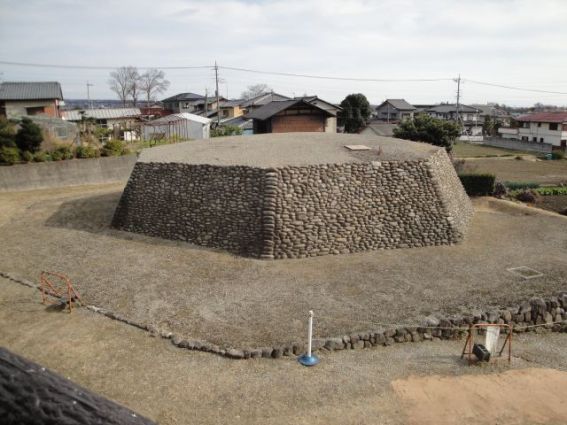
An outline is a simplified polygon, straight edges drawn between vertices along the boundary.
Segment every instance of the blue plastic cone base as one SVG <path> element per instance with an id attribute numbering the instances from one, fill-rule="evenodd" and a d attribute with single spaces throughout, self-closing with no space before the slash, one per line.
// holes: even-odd
<path id="1" fill-rule="evenodd" d="M 314 355 L 309 356 L 305 354 L 299 357 L 298 358 L 298 362 L 305 366 L 313 366 L 317 365 L 320 361 L 318 357 Z"/>

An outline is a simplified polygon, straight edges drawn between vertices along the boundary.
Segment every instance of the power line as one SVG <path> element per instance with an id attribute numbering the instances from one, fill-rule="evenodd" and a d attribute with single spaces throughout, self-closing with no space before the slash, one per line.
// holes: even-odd
<path id="1" fill-rule="evenodd" d="M 223 66 L 219 66 L 219 68 L 235 71 L 254 73 L 258 74 L 275 75 L 291 77 L 332 80 L 351 81 L 374 82 L 419 82 L 448 81 L 452 81 L 454 78 L 425 78 L 403 79 L 372 78 L 342 77 L 328 76 L 305 74 L 290 73 L 269 71 Z"/>
<path id="2" fill-rule="evenodd" d="M 121 67 L 119 66 L 102 66 L 70 65 L 48 64 L 28 63 L 16 62 L 0 61 L 0 64 L 5 65 L 19 66 L 32 67 L 51 68 L 68 69 L 87 69 L 94 70 L 98 69 L 103 70 L 114 70 Z M 146 66 L 142 66 L 136 67 L 142 69 L 147 69 L 156 68 L 169 70 L 173 70 L 177 69 L 181 70 L 188 69 L 214 69 L 214 66 L 208 65 L 203 65 L 201 66 L 162 66 L 158 67 Z"/>
<path id="3" fill-rule="evenodd" d="M 463 79 L 463 81 L 475 84 L 488 86 L 497 87 L 508 89 L 515 90 L 540 93 L 553 94 L 567 95 L 567 92 L 562 92 L 545 90 L 537 89 L 524 88 L 493 83 L 479 81 L 467 79 Z"/>

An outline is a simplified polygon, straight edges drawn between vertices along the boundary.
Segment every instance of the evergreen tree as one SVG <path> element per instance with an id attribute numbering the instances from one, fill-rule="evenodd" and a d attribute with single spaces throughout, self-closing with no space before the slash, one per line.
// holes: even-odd
<path id="1" fill-rule="evenodd" d="M 20 127 L 16 135 L 16 144 L 19 149 L 23 152 L 27 151 L 33 153 L 40 151 L 40 146 L 43 140 L 43 137 L 41 132 L 41 128 L 30 119 L 26 117 L 23 117 L 21 122 Z"/>
<path id="2" fill-rule="evenodd" d="M 393 130 L 394 137 L 414 141 L 427 143 L 438 146 L 445 147 L 447 152 L 451 152 L 455 140 L 461 133 L 460 125 L 454 122 L 434 118 L 424 114 L 416 115 L 413 120 L 406 120 L 400 123 L 398 127 Z"/>
<path id="3" fill-rule="evenodd" d="M 339 112 L 339 125 L 344 126 L 346 133 L 357 133 L 363 129 L 367 124 L 371 114 L 371 108 L 367 99 L 364 95 L 359 93 L 360 94 L 350 94 L 342 101 L 340 105 L 343 110 Z"/>

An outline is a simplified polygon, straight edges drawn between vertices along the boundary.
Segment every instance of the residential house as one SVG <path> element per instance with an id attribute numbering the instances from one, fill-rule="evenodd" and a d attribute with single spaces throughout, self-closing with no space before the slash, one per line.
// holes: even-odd
<path id="1" fill-rule="evenodd" d="M 200 139 L 208 139 L 210 136 L 210 128 L 211 120 L 201 116 L 184 112 L 182 113 L 172 114 L 143 124 L 142 133 L 144 140 L 154 140 L 174 138 L 181 140 Z"/>
<path id="2" fill-rule="evenodd" d="M 138 138 L 137 132 L 140 126 L 140 122 L 143 116 L 140 108 L 110 108 L 108 109 L 94 109 L 80 110 L 62 111 L 62 118 L 68 121 L 78 123 L 84 123 L 86 120 L 94 123 L 97 127 L 106 128 L 113 131 L 113 137 L 118 139 L 129 140 L 134 140 Z"/>
<path id="3" fill-rule="evenodd" d="M 239 99 L 237 100 L 227 100 L 221 101 L 219 107 L 221 119 L 233 118 L 238 117 L 244 115 L 244 109 L 241 105 L 246 101 Z"/>
<path id="4" fill-rule="evenodd" d="M 376 108 L 376 118 L 381 121 L 389 122 L 398 122 L 407 119 L 413 119 L 416 108 L 403 99 L 387 99 Z"/>
<path id="5" fill-rule="evenodd" d="M 518 140 L 541 143 L 546 143 L 558 149 L 567 150 L 567 112 L 539 112 L 517 117 L 519 128 L 509 128 L 501 127 L 498 131 L 502 138 L 507 139 Z"/>
<path id="6" fill-rule="evenodd" d="M 64 105 L 61 87 L 58 82 L 4 82 L 0 84 L 0 115 L 10 119 L 15 119 L 27 116 L 41 115 L 54 118 L 61 118 L 60 107 Z"/>
<path id="7" fill-rule="evenodd" d="M 165 109 L 169 110 L 174 113 L 181 113 L 186 112 L 194 114 L 199 114 L 204 113 L 207 111 L 216 111 L 217 107 L 217 100 L 215 96 L 204 96 L 193 93 L 181 93 L 163 100 L 162 102 Z M 225 97 L 219 97 L 219 101 L 226 101 Z"/>
<path id="8" fill-rule="evenodd" d="M 261 107 L 273 101 L 290 100 L 291 98 L 277 93 L 271 92 L 267 92 L 246 100 L 239 106 L 243 109 L 245 114 L 253 110 Z"/>
<path id="9" fill-rule="evenodd" d="M 253 128 L 254 134 L 269 133 L 302 132 L 336 132 L 336 119 L 337 111 L 330 108 L 325 108 L 314 103 L 309 102 L 303 98 L 283 100 L 272 101 L 246 114 L 244 118 L 253 119 Z M 335 125 L 331 124 L 329 120 L 335 121 Z"/>
<path id="10" fill-rule="evenodd" d="M 456 104 L 440 104 L 428 108 L 424 110 L 425 113 L 435 118 L 452 121 L 460 121 L 463 126 L 463 136 L 470 136 L 482 138 L 482 121 L 480 121 L 480 111 L 476 108 L 466 105 L 460 104 L 458 108 Z"/>
<path id="11" fill-rule="evenodd" d="M 331 103 L 321 99 L 316 96 L 303 96 L 295 99 L 302 99 L 323 109 L 333 114 L 327 118 L 325 128 L 325 132 L 330 132 L 337 133 L 337 114 L 343 109 L 339 106 Z"/>

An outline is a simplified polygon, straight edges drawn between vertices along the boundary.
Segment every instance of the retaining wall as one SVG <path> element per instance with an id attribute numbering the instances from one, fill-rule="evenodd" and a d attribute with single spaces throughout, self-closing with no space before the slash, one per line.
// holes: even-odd
<path id="1" fill-rule="evenodd" d="M 79 159 L 51 162 L 20 164 L 9 166 L 0 166 L 0 191 L 17 191 L 94 184 L 121 182 L 127 181 L 137 160 L 137 155 L 133 154 L 127 156 L 84 159 Z"/>
<path id="2" fill-rule="evenodd" d="M 444 150 L 440 149 L 426 159 L 401 161 L 363 162 L 270 168 L 265 169 L 245 166 L 215 166 L 196 164 L 139 162 L 135 167 L 115 213 L 112 226 L 120 229 L 160 237 L 187 241 L 201 245 L 226 249 L 239 254 L 268 259 L 300 258 L 329 254 L 337 254 L 380 249 L 417 247 L 458 243 L 462 238 L 473 212 L 472 206 Z"/>

